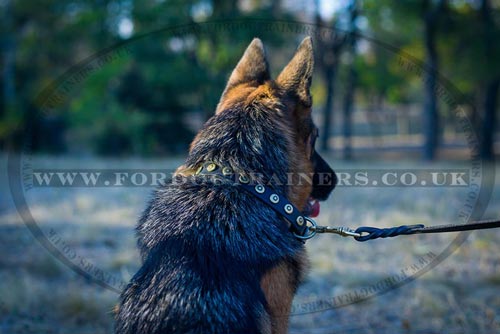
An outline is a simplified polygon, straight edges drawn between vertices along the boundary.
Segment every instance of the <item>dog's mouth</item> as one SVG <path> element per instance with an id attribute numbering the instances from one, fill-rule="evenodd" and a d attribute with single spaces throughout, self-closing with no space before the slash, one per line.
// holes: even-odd
<path id="1" fill-rule="evenodd" d="M 320 212 L 320 202 L 316 199 L 311 196 L 310 196 L 307 201 L 305 209 L 303 210 L 303 214 L 306 216 L 311 217 L 313 218 L 318 216 Z"/>

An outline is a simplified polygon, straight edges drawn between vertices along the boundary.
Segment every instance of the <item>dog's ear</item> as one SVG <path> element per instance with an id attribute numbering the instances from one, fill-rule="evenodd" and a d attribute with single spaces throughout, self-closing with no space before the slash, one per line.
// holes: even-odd
<path id="1" fill-rule="evenodd" d="M 297 97 L 302 104 L 309 107 L 312 103 L 310 92 L 310 88 L 312 79 L 314 60 L 312 41 L 311 37 L 306 37 L 301 43 L 292 59 L 279 75 L 276 81 L 287 93 Z"/>
<path id="2" fill-rule="evenodd" d="M 257 86 L 270 79 L 269 67 L 266 58 L 264 47 L 262 41 L 258 38 L 254 38 L 247 48 L 242 57 L 236 66 L 231 75 L 217 107 L 217 113 L 228 91 L 236 86 L 243 83 L 248 83 L 252 85 Z"/>

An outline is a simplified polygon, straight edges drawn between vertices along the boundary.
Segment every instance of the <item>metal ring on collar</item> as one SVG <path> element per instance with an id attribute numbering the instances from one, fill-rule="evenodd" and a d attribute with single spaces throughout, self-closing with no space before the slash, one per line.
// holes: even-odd
<path id="1" fill-rule="evenodd" d="M 304 217 L 306 224 L 310 224 L 311 225 L 307 227 L 304 235 L 299 235 L 294 232 L 293 233 L 296 238 L 303 240 L 307 240 L 315 236 L 316 234 L 316 230 L 317 224 L 314 219 L 313 219 L 309 217 Z M 312 229 L 310 228 L 311 227 L 312 227 Z"/>

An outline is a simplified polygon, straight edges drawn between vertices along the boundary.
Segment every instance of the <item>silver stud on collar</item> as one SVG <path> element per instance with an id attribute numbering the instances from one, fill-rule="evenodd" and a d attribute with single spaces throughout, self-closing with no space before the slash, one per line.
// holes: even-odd
<path id="1" fill-rule="evenodd" d="M 284 209 L 287 214 L 291 214 L 293 212 L 293 208 L 291 204 L 286 204 L 284 207 Z"/>
<path id="2" fill-rule="evenodd" d="M 302 216 L 298 216 L 296 221 L 299 226 L 302 226 L 304 223 L 304 218 Z"/>
<path id="3" fill-rule="evenodd" d="M 255 191 L 260 194 L 264 193 L 265 192 L 265 188 L 264 186 L 259 184 L 260 185 L 256 185 L 255 187 Z"/>
<path id="4" fill-rule="evenodd" d="M 280 200 L 278 195 L 276 194 L 272 194 L 270 197 L 270 201 L 275 204 L 277 204 L 279 201 Z"/>
<path id="5" fill-rule="evenodd" d="M 246 175 L 240 174 L 239 177 L 239 182 L 245 184 L 249 183 L 250 181 L 250 180 Z"/>

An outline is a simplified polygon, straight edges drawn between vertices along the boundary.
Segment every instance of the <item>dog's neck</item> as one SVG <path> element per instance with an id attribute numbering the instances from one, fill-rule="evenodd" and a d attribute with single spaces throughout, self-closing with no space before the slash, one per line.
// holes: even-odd
<path id="1" fill-rule="evenodd" d="M 290 171 L 289 144 L 283 133 L 283 129 L 278 126 L 282 121 L 278 111 L 267 109 L 263 106 L 256 110 L 244 110 L 240 108 L 233 110 L 226 110 L 212 117 L 205 125 L 193 142 L 185 166 L 189 170 L 194 171 L 207 161 L 213 162 L 221 166 L 228 166 L 238 173 L 254 173 L 262 175 L 266 182 L 275 183 L 276 188 L 284 193 L 288 193 L 287 184 L 287 175 Z"/>
<path id="2" fill-rule="evenodd" d="M 202 183 L 217 185 L 225 184 L 233 186 L 238 186 L 246 192 L 251 194 L 257 199 L 272 209 L 289 222 L 289 228 L 297 238 L 302 240 L 307 228 L 306 220 L 311 219 L 303 215 L 302 211 L 290 202 L 285 194 L 279 192 L 271 185 L 264 183 L 262 179 L 262 175 L 258 175 L 251 173 L 236 173 L 231 167 L 222 165 L 212 162 L 205 162 L 194 172 L 186 169 L 178 171 L 177 175 L 184 179 L 184 181 L 189 181 L 192 177 L 196 177 L 196 184 Z M 274 181 L 279 183 L 279 180 Z"/>

